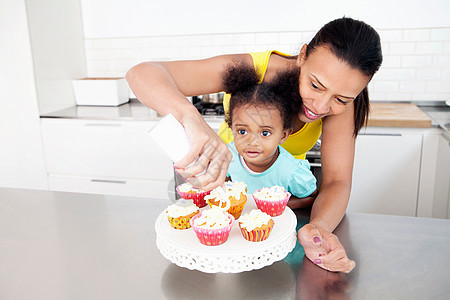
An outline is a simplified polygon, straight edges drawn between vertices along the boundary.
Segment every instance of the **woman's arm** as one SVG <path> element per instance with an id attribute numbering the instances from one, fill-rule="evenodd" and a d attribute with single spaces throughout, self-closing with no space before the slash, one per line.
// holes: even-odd
<path id="1" fill-rule="evenodd" d="M 355 147 L 355 140 L 353 136 L 353 130 L 354 126 L 353 117 L 353 103 L 343 114 L 326 117 L 323 124 L 321 151 L 322 171 L 322 181 L 319 194 L 314 202 L 312 210 L 310 223 L 332 232 L 340 222 L 346 211 L 351 189 L 353 164 Z"/>
<path id="2" fill-rule="evenodd" d="M 157 62 L 147 62 L 136 65 L 127 72 L 126 78 L 133 92 L 142 103 L 163 115 L 170 113 L 184 126 L 192 147 L 186 157 L 175 163 L 176 171 L 194 185 L 208 190 L 222 184 L 225 178 L 231 154 L 226 146 L 204 120 L 193 105 L 185 97 L 222 91 L 222 83 L 221 76 L 227 65 L 237 60 L 243 60 L 251 63 L 251 57 L 247 54 L 241 55 L 224 55 L 202 60 L 192 61 Z M 194 165 L 188 168 L 183 169 L 197 158 L 199 158 Z M 205 174 L 195 177 L 206 169 L 208 170 Z"/>
<path id="3" fill-rule="evenodd" d="M 306 256 L 314 263 L 330 271 L 350 272 L 355 266 L 355 262 L 349 259 L 346 254 L 345 250 L 336 236 L 332 233 L 344 216 L 350 195 L 355 142 L 353 135 L 353 103 L 348 110 L 341 114 L 327 117 L 324 121 L 322 135 L 321 157 L 322 161 L 322 181 L 317 198 L 314 202 L 311 213 L 310 223 L 301 228 L 298 234 L 299 240 L 305 250 Z"/>

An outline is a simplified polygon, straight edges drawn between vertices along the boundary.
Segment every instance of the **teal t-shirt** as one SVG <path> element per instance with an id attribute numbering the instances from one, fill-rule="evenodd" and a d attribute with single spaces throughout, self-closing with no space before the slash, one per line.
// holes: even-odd
<path id="1" fill-rule="evenodd" d="M 297 159 L 288 152 L 282 147 L 278 146 L 279 151 L 279 155 L 277 159 L 271 167 L 262 173 L 254 174 L 249 173 L 242 164 L 238 153 L 233 142 L 226 144 L 232 153 L 233 157 L 230 163 L 227 176 L 230 176 L 233 181 L 239 181 L 247 184 L 248 193 L 252 193 L 257 190 L 264 187 L 270 187 L 276 185 L 283 187 L 294 196 L 301 198 L 308 196 L 316 190 L 316 179 L 310 170 L 310 166 L 308 160 Z"/>

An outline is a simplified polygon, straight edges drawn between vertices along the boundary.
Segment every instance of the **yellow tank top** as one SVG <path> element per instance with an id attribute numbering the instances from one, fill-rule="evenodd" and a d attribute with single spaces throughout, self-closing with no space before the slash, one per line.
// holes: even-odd
<path id="1" fill-rule="evenodd" d="M 321 135 L 322 129 L 322 118 L 312 123 L 307 123 L 298 131 L 290 135 L 286 141 L 281 146 L 298 159 L 305 159 L 306 152 L 312 148 Z M 272 51 L 254 53 L 250 53 L 251 57 L 252 57 L 255 69 L 260 77 L 259 82 L 262 82 L 267 69 L 269 59 L 271 54 L 274 53 L 285 56 L 289 56 L 288 55 L 274 50 Z M 218 133 L 220 138 L 227 144 L 233 141 L 232 131 L 224 121 L 221 125 Z M 230 95 L 226 93 L 223 100 L 223 104 L 226 115 L 229 110 Z"/>

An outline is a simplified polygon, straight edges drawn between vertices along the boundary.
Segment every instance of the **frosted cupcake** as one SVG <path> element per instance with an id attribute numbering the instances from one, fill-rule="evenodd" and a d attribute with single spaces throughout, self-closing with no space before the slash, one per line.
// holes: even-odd
<path id="1" fill-rule="evenodd" d="M 253 197 L 258 208 L 262 211 L 272 216 L 277 216 L 281 215 L 284 211 L 291 194 L 282 187 L 276 185 L 272 187 L 265 187 L 254 192 Z"/>
<path id="2" fill-rule="evenodd" d="M 248 213 L 241 216 L 239 220 L 239 226 L 242 234 L 246 240 L 253 242 L 258 242 L 266 240 L 269 236 L 271 232 L 274 225 L 273 219 L 266 213 L 258 209 L 255 209 Z"/>
<path id="3" fill-rule="evenodd" d="M 174 204 L 167 207 L 166 212 L 167 217 L 171 226 L 175 229 L 187 229 L 191 227 L 190 222 L 191 218 L 199 213 L 199 208 L 194 204 L 192 200 L 180 199 Z"/>
<path id="4" fill-rule="evenodd" d="M 228 181 L 230 182 L 225 182 L 225 193 L 228 198 L 230 202 L 230 208 L 228 209 L 228 213 L 232 214 L 235 219 L 239 218 L 246 203 L 247 199 L 247 185 L 243 182 L 234 182 Z M 210 206 L 218 206 L 220 201 L 224 196 L 219 188 L 215 188 L 217 189 L 212 190 L 210 194 L 204 197 L 205 199 Z"/>
<path id="5" fill-rule="evenodd" d="M 205 191 L 201 189 L 195 188 L 189 183 L 184 183 L 180 185 L 176 188 L 176 189 L 181 198 L 188 199 L 192 199 L 194 203 L 195 204 L 200 208 L 205 206 L 207 205 L 206 200 L 203 198 L 211 192 L 209 191 Z"/>
<path id="6" fill-rule="evenodd" d="M 233 224 L 235 220 L 233 216 L 214 205 L 211 209 L 203 210 L 200 214 L 193 217 L 190 222 L 192 227 L 196 234 L 200 242 L 205 245 L 211 246 L 218 245 L 222 244 L 227 241 L 230 232 Z"/>

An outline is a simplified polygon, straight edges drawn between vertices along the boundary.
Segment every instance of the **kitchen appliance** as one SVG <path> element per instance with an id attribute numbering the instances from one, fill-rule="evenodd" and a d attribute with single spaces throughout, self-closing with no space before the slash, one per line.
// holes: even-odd
<path id="1" fill-rule="evenodd" d="M 192 96 L 192 103 L 197 109 L 201 115 L 208 116 L 219 116 L 224 115 L 223 101 L 224 93 L 216 93 L 197 96 Z"/>
<path id="2" fill-rule="evenodd" d="M 310 164 L 310 169 L 314 176 L 316 177 L 317 181 L 317 187 L 320 187 L 320 184 L 322 179 L 321 158 L 321 139 L 319 139 L 316 143 L 306 154 L 306 159 Z"/>

